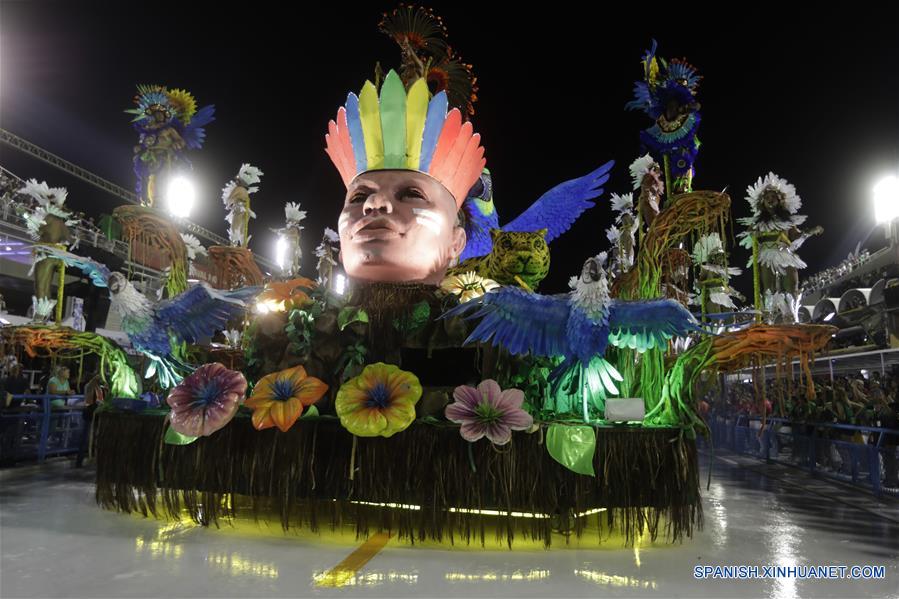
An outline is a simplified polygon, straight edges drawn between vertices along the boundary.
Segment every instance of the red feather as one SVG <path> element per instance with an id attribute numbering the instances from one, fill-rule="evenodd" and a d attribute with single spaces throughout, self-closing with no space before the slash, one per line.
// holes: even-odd
<path id="1" fill-rule="evenodd" d="M 438 140 L 434 154 L 429 169 L 429 174 L 440 180 L 436 173 L 442 171 L 443 167 L 443 163 L 452 149 L 460 132 L 461 126 L 461 112 L 457 109 L 453 109 L 447 114 L 441 134 Z"/>
<path id="2" fill-rule="evenodd" d="M 480 145 L 480 134 L 475 134 L 470 139 L 467 147 L 453 179 L 452 190 L 456 198 L 462 197 L 466 197 L 468 192 L 480 176 L 480 175 L 486 163 L 484 156 L 485 149 Z"/>
<path id="3" fill-rule="evenodd" d="M 351 179 L 359 169 L 355 159 L 345 107 L 341 107 L 338 112 L 338 117 L 337 121 L 339 136 L 339 145 L 343 154 L 345 163 Z"/>
<path id="4" fill-rule="evenodd" d="M 340 144 L 336 121 L 330 120 L 328 126 L 329 133 L 325 135 L 326 141 L 326 152 L 334 163 L 338 170 L 344 183 L 348 185 L 352 177 L 348 170 L 348 166 L 346 165 Z"/>
<path id="5" fill-rule="evenodd" d="M 461 127 L 449 151 L 437 165 L 430 170 L 435 178 L 444 183 L 445 186 L 450 187 L 468 143 L 472 136 L 473 130 L 472 126 L 470 122 L 465 122 Z"/>

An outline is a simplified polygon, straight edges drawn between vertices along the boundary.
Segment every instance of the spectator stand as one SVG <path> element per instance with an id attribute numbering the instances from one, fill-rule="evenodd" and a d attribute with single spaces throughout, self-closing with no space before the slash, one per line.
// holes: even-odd
<path id="1" fill-rule="evenodd" d="M 58 396 L 54 395 L 12 395 L 13 404 L 21 402 L 21 405 L 0 411 L 0 463 L 7 465 L 26 460 L 36 460 L 41 463 L 48 457 L 67 455 L 77 453 L 84 424 L 82 416 L 83 407 L 71 404 L 83 401 L 83 395 Z M 51 402 L 60 399 L 68 402 L 65 407 L 52 407 Z"/>
<path id="2" fill-rule="evenodd" d="M 712 442 L 715 448 L 721 448 L 769 462 L 799 467 L 814 474 L 865 488 L 877 495 L 885 495 L 899 498 L 899 485 L 896 480 L 899 437 L 899 430 L 878 427 L 823 423 L 800 423 L 778 418 L 767 418 L 763 427 L 761 416 L 724 415 L 712 413 L 708 419 Z"/>

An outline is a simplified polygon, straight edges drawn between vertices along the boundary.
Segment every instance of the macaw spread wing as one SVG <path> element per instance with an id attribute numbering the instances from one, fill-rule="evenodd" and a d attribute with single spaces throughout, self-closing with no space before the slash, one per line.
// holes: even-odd
<path id="1" fill-rule="evenodd" d="M 156 309 L 157 318 L 178 338 L 189 343 L 211 335 L 224 328 L 228 321 L 242 312 L 245 308 L 244 302 L 201 283 L 192 287 L 174 298 L 161 302 Z"/>
<path id="2" fill-rule="evenodd" d="M 97 262 L 87 257 L 77 255 L 61 249 L 48 245 L 35 244 L 35 248 L 41 253 L 62 260 L 68 267 L 79 268 L 86 275 L 90 278 L 92 283 L 98 287 L 104 288 L 108 286 L 108 282 L 111 272 L 104 264 Z"/>
<path id="3" fill-rule="evenodd" d="M 554 187 L 544 194 L 539 199 L 520 215 L 501 229 L 505 231 L 516 232 L 529 232 L 547 228 L 546 239 L 547 243 L 564 234 L 584 211 L 594 206 L 591 200 L 600 196 L 603 192 L 602 186 L 608 181 L 610 171 L 614 165 L 614 161 L 610 161 L 583 177 L 564 182 Z"/>
<path id="4" fill-rule="evenodd" d="M 474 310 L 466 318 L 483 318 L 465 342 L 490 342 L 494 345 L 503 347 L 512 354 L 519 355 L 530 353 L 536 356 L 557 356 L 567 354 L 566 327 L 570 305 L 563 299 L 531 293 L 515 287 L 505 287 L 449 310 L 445 316 L 458 316 Z"/>
<path id="5" fill-rule="evenodd" d="M 616 347 L 627 347 L 642 352 L 653 348 L 665 346 L 670 339 L 677 336 L 683 336 L 691 332 L 702 332 L 695 318 L 690 312 L 679 303 L 671 299 L 628 301 L 614 300 L 610 306 L 609 325 L 609 342 Z"/>

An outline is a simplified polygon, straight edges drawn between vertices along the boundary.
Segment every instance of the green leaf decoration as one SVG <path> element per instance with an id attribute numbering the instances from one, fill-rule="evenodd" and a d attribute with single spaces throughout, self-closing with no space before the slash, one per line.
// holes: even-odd
<path id="1" fill-rule="evenodd" d="M 187 445 L 192 443 L 198 439 L 198 437 L 184 435 L 178 432 L 170 426 L 167 430 L 164 439 L 164 443 L 172 445 Z"/>
<path id="2" fill-rule="evenodd" d="M 431 312 L 429 303 L 426 301 L 422 301 L 415 305 L 411 316 L 410 327 L 411 330 L 415 330 L 420 328 L 426 324 L 430 317 Z"/>
<path id="3" fill-rule="evenodd" d="M 596 447 L 596 439 L 593 427 L 587 426 L 570 426 L 555 424 L 548 428 L 546 439 L 546 446 L 551 457 L 570 470 L 579 474 L 594 476 L 593 459 Z"/>
<path id="4" fill-rule="evenodd" d="M 121 224 L 109 214 L 102 214 L 99 219 L 98 225 L 102 232 L 110 239 L 119 239 L 121 235 Z"/>
<path id="5" fill-rule="evenodd" d="M 356 322 L 368 323 L 369 319 L 367 314 L 362 308 L 351 306 L 346 306 L 338 314 L 338 328 L 341 332 L 348 326 Z"/>
<path id="6" fill-rule="evenodd" d="M 420 329 L 428 322 L 431 313 L 430 304 L 424 300 L 415 305 L 409 314 L 402 318 L 397 319 L 392 323 L 396 329 L 404 333 L 414 332 Z"/>
<path id="7" fill-rule="evenodd" d="M 315 418 L 319 417 L 319 412 L 315 405 L 311 405 L 304 409 L 304 411 L 300 418 L 300 419 Z"/>

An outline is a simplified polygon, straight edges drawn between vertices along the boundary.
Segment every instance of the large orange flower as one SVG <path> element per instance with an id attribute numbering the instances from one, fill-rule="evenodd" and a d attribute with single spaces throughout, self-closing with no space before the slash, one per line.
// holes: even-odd
<path id="1" fill-rule="evenodd" d="M 312 405 L 320 399 L 328 389 L 328 385 L 317 378 L 308 376 L 303 365 L 268 375 L 259 380 L 252 393 L 243 405 L 253 409 L 252 421 L 255 428 L 261 430 L 276 426 L 283 432 L 287 431 L 301 415 L 305 407 Z"/>
<path id="2" fill-rule="evenodd" d="M 294 306 L 301 306 L 309 302 L 310 298 L 304 289 L 313 290 L 317 284 L 304 276 L 287 281 L 274 281 L 267 284 L 262 292 L 257 298 L 257 304 L 267 307 L 265 311 L 282 312 Z"/>

